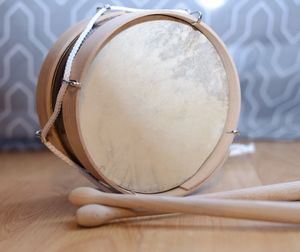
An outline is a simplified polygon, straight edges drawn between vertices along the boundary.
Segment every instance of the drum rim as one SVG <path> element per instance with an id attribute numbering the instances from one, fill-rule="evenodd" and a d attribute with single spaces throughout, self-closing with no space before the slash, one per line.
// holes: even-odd
<path id="1" fill-rule="evenodd" d="M 209 177 L 212 173 L 224 159 L 227 154 L 228 148 L 233 139 L 233 135 L 229 132 L 235 129 L 238 120 L 240 105 L 240 100 L 239 83 L 236 70 L 231 58 L 226 49 L 223 43 L 213 31 L 201 22 L 193 25 L 199 30 L 209 39 L 216 49 L 224 65 L 228 80 L 229 95 L 228 110 L 226 121 L 224 125 L 224 131 L 214 149 L 196 173 L 179 186 L 163 192 L 156 192 L 151 194 L 173 194 L 180 195 L 189 193 L 197 188 L 203 181 Z M 70 77 L 80 82 L 97 54 L 101 49 L 111 38 L 136 21 L 153 17 L 159 15 L 178 19 L 191 24 L 194 22 L 190 16 L 167 11 L 150 11 L 152 12 L 130 13 L 126 14 L 109 21 L 102 27 L 95 31 L 82 47 L 73 63 L 73 70 Z M 90 157 L 83 142 L 80 130 L 78 128 L 78 103 L 79 91 L 75 88 L 68 90 L 64 100 L 64 105 L 63 114 L 76 114 L 72 117 L 66 117 L 65 123 L 67 131 L 68 136 L 74 147 L 76 155 L 80 160 L 87 158 L 90 164 L 83 163 L 85 167 L 96 166 Z M 102 174 L 101 171 L 97 170 L 107 183 L 118 189 L 122 189 L 122 187 L 114 183 Z M 97 47 L 93 42 L 93 38 L 97 38 L 98 42 Z M 99 42 L 98 38 L 102 38 L 101 43 Z"/>

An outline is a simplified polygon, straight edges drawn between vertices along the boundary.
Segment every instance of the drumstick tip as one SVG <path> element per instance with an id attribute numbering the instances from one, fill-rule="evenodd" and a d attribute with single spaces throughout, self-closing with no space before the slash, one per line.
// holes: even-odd
<path id="1" fill-rule="evenodd" d="M 90 199 L 100 194 L 101 192 L 93 188 L 89 187 L 80 187 L 73 189 L 69 194 L 68 199 L 73 205 L 80 206 L 91 203 L 90 202 Z"/>

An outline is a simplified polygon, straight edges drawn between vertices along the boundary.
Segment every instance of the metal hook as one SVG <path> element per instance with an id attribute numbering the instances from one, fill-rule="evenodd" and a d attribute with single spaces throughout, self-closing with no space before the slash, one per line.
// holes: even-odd
<path id="1" fill-rule="evenodd" d="M 104 5 L 96 8 L 96 12 L 97 12 L 102 9 L 105 8 L 106 10 L 110 10 L 111 8 L 112 7 L 108 4 L 104 4 Z"/>
<path id="2" fill-rule="evenodd" d="M 81 87 L 81 83 L 75 80 L 64 80 L 62 81 L 69 85 L 75 87 L 80 88 Z"/>
<path id="3" fill-rule="evenodd" d="M 233 130 L 229 132 L 226 133 L 237 135 L 235 136 L 238 136 L 240 135 L 240 131 L 236 129 L 234 130 Z"/>
<path id="4" fill-rule="evenodd" d="M 35 133 L 35 135 L 37 138 L 41 138 L 41 130 L 37 130 Z"/>
<path id="5" fill-rule="evenodd" d="M 196 17 L 198 19 L 192 23 L 195 24 L 200 23 L 202 19 L 202 15 L 201 11 L 189 11 L 189 14 Z"/>

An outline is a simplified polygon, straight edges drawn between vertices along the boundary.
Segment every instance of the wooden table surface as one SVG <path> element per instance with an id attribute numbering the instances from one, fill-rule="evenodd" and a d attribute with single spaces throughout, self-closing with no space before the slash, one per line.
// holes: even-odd
<path id="1" fill-rule="evenodd" d="M 47 151 L 40 152 L 6 153 L 0 153 L 0 251 L 166 251 L 220 251 L 224 252 L 245 251 L 300 251 L 300 225 L 277 224 L 262 222 L 189 215 L 182 215 L 129 221 L 91 229 L 78 227 L 74 220 L 75 208 L 67 200 L 68 194 L 73 188 L 91 184 L 75 170 L 66 165 Z M 220 169 L 197 193 L 219 191 L 265 184 L 290 181 L 300 179 L 300 142 L 288 143 L 261 143 L 256 144 L 257 150 L 255 154 L 231 157 L 222 169 Z"/>

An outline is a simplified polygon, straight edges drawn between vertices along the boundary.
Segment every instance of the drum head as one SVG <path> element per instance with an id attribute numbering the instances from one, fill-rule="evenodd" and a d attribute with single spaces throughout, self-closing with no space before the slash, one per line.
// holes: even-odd
<path id="1" fill-rule="evenodd" d="M 224 66 L 224 62 L 212 42 L 201 32 L 190 24 L 171 17 L 159 16 L 129 25 L 113 36 L 97 53 L 81 79 L 82 87 L 78 92 L 76 103 L 76 125 L 73 125 L 79 136 L 82 147 L 94 169 L 109 181 L 127 190 L 144 193 L 156 193 L 170 190 L 179 186 L 196 174 L 215 149 L 220 139 L 227 132 L 225 126 L 228 118 L 229 108 L 229 91 L 228 74 Z"/>

